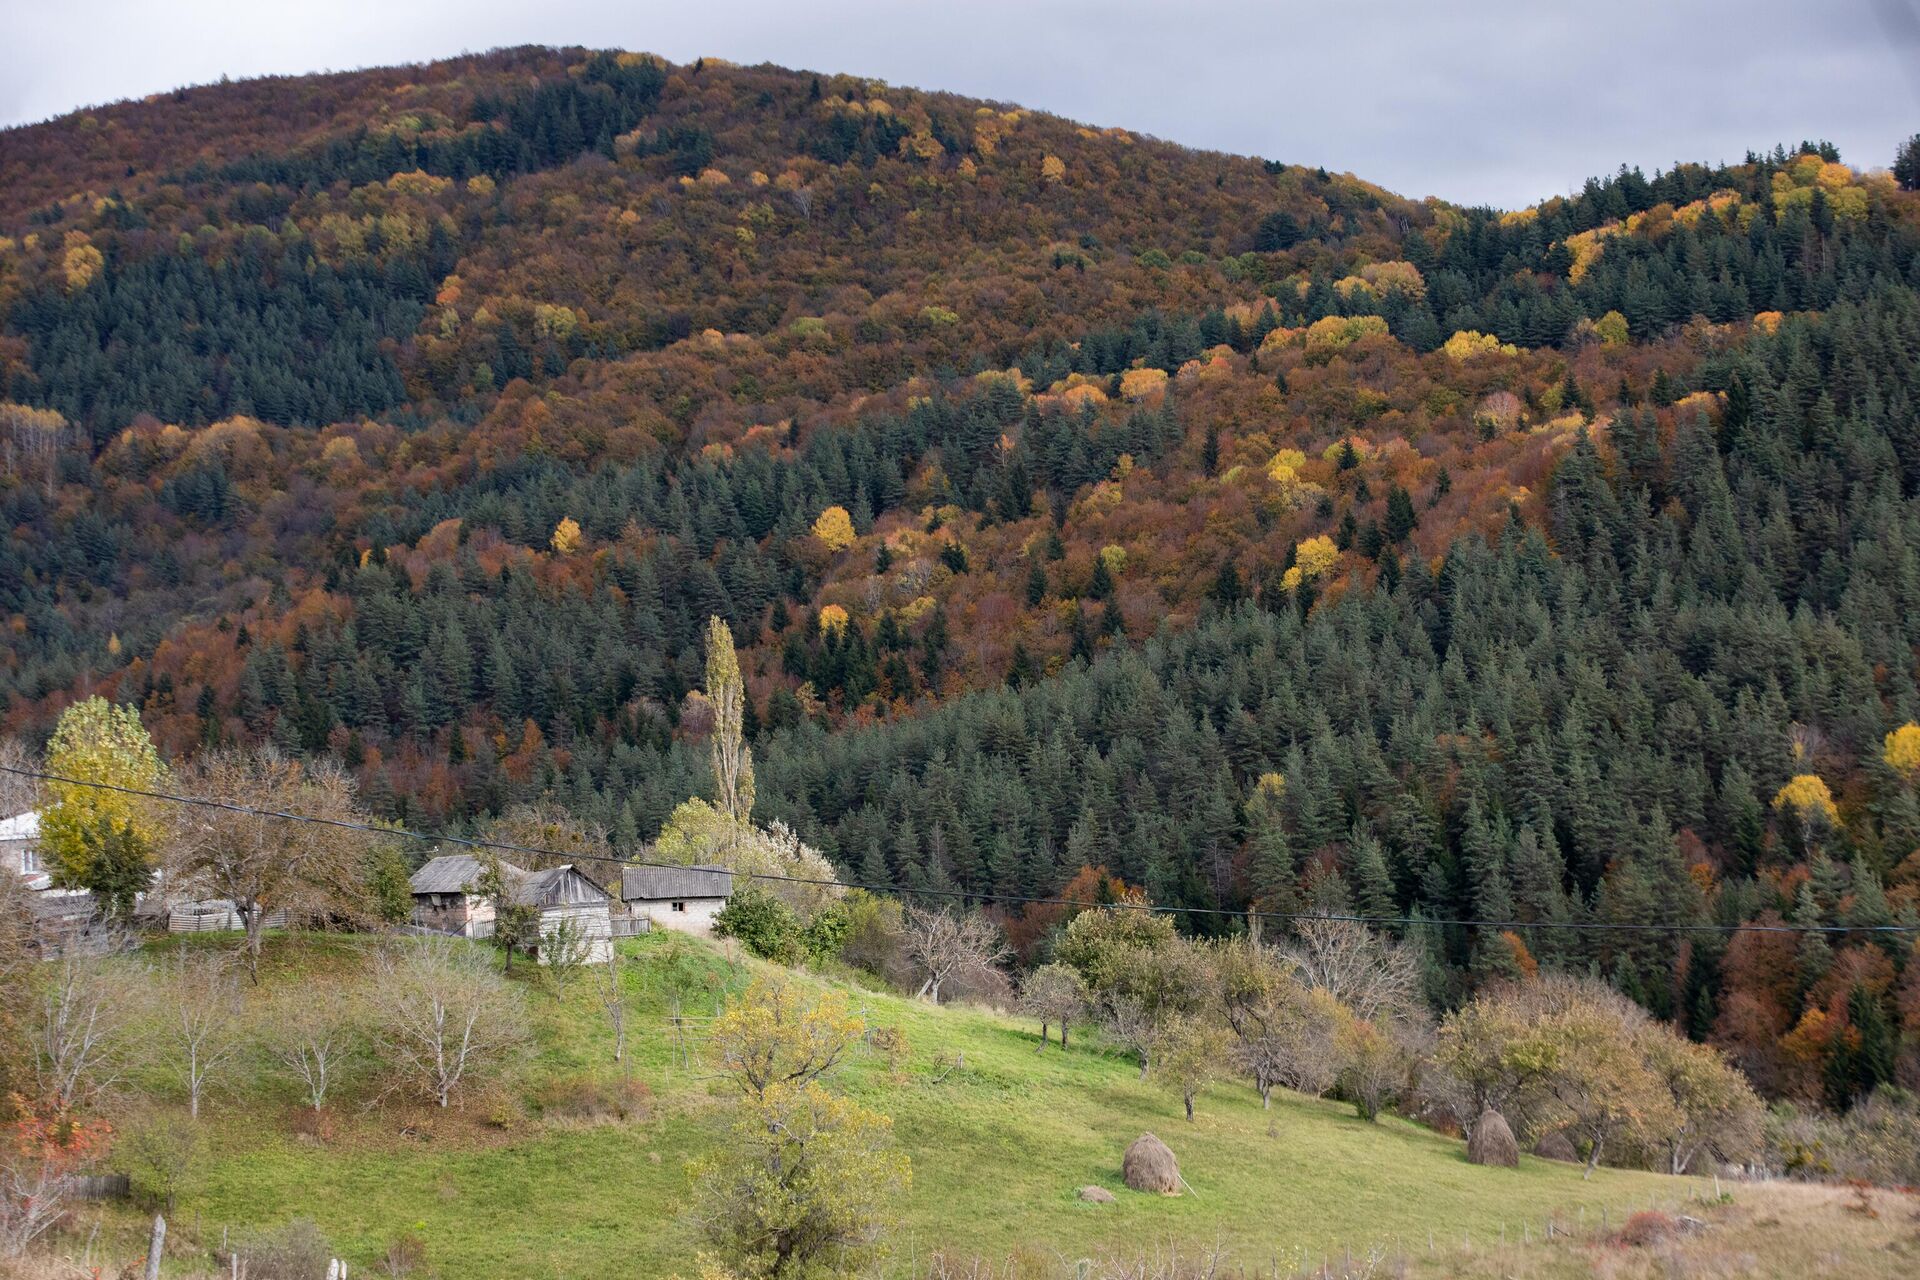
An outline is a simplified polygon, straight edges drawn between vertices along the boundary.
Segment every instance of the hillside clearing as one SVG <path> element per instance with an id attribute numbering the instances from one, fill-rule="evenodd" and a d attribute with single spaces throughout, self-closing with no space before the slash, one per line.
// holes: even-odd
<path id="1" fill-rule="evenodd" d="M 940 1008 L 847 985 L 870 1026 L 898 1026 L 911 1047 L 895 1072 L 875 1053 L 864 1053 L 835 1077 L 835 1085 L 892 1117 L 915 1174 L 896 1243 L 895 1267 L 940 1253 L 1004 1259 L 1043 1244 L 1045 1254 L 1066 1257 L 1216 1243 L 1249 1261 L 1424 1246 L 1428 1237 L 1493 1239 L 1556 1214 L 1569 1221 L 1689 1198 L 1695 1181 L 1604 1169 L 1584 1183 L 1578 1167 L 1525 1157 L 1518 1171 L 1469 1166 L 1462 1143 L 1393 1117 L 1369 1126 L 1339 1103 L 1278 1092 L 1269 1113 L 1246 1084 L 1226 1083 L 1203 1096 L 1190 1125 L 1175 1091 L 1094 1045 L 1037 1052 L 1034 1026 L 977 1008 Z M 530 990 L 536 1054 L 515 1088 L 476 1094 L 457 1112 L 343 1102 L 323 1125 L 304 1121 L 283 1081 L 256 1069 L 207 1112 L 208 1151 L 186 1182 L 175 1217 L 181 1235 L 216 1244 L 222 1228 L 247 1232 L 309 1217 L 345 1257 L 368 1266 L 402 1235 L 418 1237 L 434 1270 L 464 1277 L 601 1276 L 610 1264 L 651 1276 L 687 1268 L 693 1239 L 677 1218 L 687 1187 L 685 1164 L 720 1133 L 727 1105 L 699 1067 L 679 1060 L 664 1020 L 664 975 L 676 972 L 689 1017 L 706 1013 L 758 963 L 731 960 L 721 947 L 657 934 L 622 943 L 634 1006 L 628 1068 L 654 1095 L 645 1120 L 568 1119 L 565 1098 L 591 1080 L 609 1090 L 619 1080 L 604 1019 L 588 982 L 576 982 L 564 998 Z M 269 988 L 334 981 L 358 965 L 360 944 L 340 939 L 273 940 L 262 979 Z M 1126 1191 L 1118 1175 L 1123 1146 L 1144 1131 L 1159 1133 L 1176 1151 L 1192 1192 L 1167 1198 Z M 1074 1193 L 1088 1183 L 1113 1189 L 1116 1205 L 1083 1204 Z M 136 1215 L 114 1206 L 102 1213 L 131 1237 Z"/>

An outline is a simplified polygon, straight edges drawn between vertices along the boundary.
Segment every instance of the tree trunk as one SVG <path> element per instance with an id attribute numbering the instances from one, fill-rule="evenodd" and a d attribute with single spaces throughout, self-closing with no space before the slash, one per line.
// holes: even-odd
<path id="1" fill-rule="evenodd" d="M 1583 1175 L 1583 1180 L 1589 1180 L 1601 1157 L 1604 1140 L 1604 1132 L 1599 1132 L 1594 1135 L 1589 1157 Z"/>
<path id="2" fill-rule="evenodd" d="M 1184 1101 L 1186 1120 L 1191 1123 L 1194 1118 L 1194 1094 L 1191 1092 L 1186 1092 L 1183 1099 Z"/>
<path id="3" fill-rule="evenodd" d="M 1067 1048 L 1068 1042 L 1068 1024 L 1064 1021 L 1062 1022 L 1061 1029 L 1060 1045 L 1063 1051 Z"/>
<path id="4" fill-rule="evenodd" d="M 245 904 L 236 898 L 235 904 L 242 918 L 249 975 L 252 985 L 259 986 L 259 965 L 261 953 L 264 915 L 261 905 L 257 901 L 247 900 Z"/>
<path id="5" fill-rule="evenodd" d="M 1259 1090 L 1262 1100 L 1263 1110 L 1270 1110 L 1272 1085 L 1263 1081 L 1259 1086 Z"/>

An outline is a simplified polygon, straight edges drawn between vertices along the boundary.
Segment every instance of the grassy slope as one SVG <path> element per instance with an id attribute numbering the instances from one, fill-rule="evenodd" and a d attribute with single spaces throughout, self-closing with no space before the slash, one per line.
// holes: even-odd
<path id="1" fill-rule="evenodd" d="M 1631 1246 L 1613 1238 L 1556 1239 L 1550 1244 L 1469 1249 L 1457 1248 L 1409 1255 L 1406 1275 L 1412 1280 L 1459 1280 L 1496 1275 L 1513 1280 L 1672 1280 L 1676 1277 L 1845 1277 L 1849 1280 L 1898 1280 L 1920 1274 L 1920 1201 L 1910 1192 L 1879 1189 L 1868 1191 L 1778 1182 L 1734 1187 L 1728 1204 L 1700 1212 L 1707 1229 Z"/>
<path id="2" fill-rule="evenodd" d="M 874 1023 L 903 1026 L 912 1054 L 897 1080 L 877 1057 L 860 1059 L 838 1077 L 839 1086 L 891 1115 L 914 1164 L 914 1185 L 896 1241 L 902 1263 L 939 1247 L 1000 1258 L 1038 1242 L 1054 1257 L 1218 1241 L 1249 1263 L 1427 1237 L 1489 1237 L 1528 1218 L 1683 1197 L 1692 1185 L 1650 1175 L 1602 1170 L 1585 1183 L 1578 1168 L 1528 1158 L 1517 1172 L 1468 1166 L 1460 1143 L 1397 1120 L 1367 1126 L 1342 1105 L 1283 1094 L 1267 1114 L 1246 1085 L 1225 1083 L 1203 1098 L 1190 1126 L 1173 1092 L 1091 1046 L 1037 1053 L 1033 1026 L 971 1009 L 938 1009 L 853 988 Z M 291 1101 L 277 1081 L 262 1079 L 211 1109 L 212 1146 L 175 1218 L 217 1241 L 219 1227 L 312 1217 L 348 1258 L 370 1263 L 402 1231 L 416 1232 L 443 1276 L 603 1276 L 611 1263 L 644 1275 L 668 1275 L 690 1256 L 690 1240 L 675 1219 L 686 1185 L 685 1161 L 714 1138 L 726 1116 L 718 1086 L 673 1063 L 650 978 L 661 966 L 661 938 L 626 943 L 640 1014 L 629 1022 L 634 1073 L 655 1090 L 653 1113 L 643 1123 L 595 1125 L 529 1117 L 497 1130 L 477 1117 L 408 1116 L 424 1122 L 416 1136 L 401 1135 L 398 1114 L 343 1107 L 339 1131 L 324 1144 L 290 1134 Z M 540 1050 L 527 1094 L 538 1097 L 539 1078 L 584 1073 L 613 1078 L 609 1032 L 585 981 L 563 1001 L 532 991 Z M 1118 1182 L 1123 1145 L 1147 1129 L 1171 1143 L 1196 1194 L 1170 1198 L 1132 1194 Z M 321 981 L 351 961 L 339 943 L 295 951 L 285 944 L 269 970 L 269 985 Z M 680 962 L 723 983 L 742 981 L 718 949 L 694 943 Z M 1084 1205 L 1074 1191 L 1089 1182 L 1115 1189 L 1117 1206 Z"/>

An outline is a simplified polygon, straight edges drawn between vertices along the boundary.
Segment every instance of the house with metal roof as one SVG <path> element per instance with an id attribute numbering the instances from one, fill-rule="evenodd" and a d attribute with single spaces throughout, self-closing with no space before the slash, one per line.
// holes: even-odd
<path id="1" fill-rule="evenodd" d="M 542 943 L 535 949 L 541 962 L 549 961 L 552 948 L 563 934 L 582 949 L 586 963 L 604 963 L 612 957 L 612 896 L 571 864 L 531 871 L 503 863 L 503 871 L 513 885 L 513 901 L 538 908 Z M 495 905 L 479 890 L 486 866 L 471 853 L 432 857 L 410 877 L 414 925 L 431 931 L 472 938 L 492 937 L 496 921 Z"/>
<path id="2" fill-rule="evenodd" d="M 648 920 L 650 927 L 671 929 L 699 936 L 711 935 L 714 919 L 732 894 L 733 871 L 715 864 L 678 867 L 654 866 L 626 866 L 621 873 L 621 903 L 630 920 Z"/>

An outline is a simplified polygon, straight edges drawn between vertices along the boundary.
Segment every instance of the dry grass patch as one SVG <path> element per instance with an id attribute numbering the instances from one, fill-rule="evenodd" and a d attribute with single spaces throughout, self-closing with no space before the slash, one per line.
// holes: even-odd
<path id="1" fill-rule="evenodd" d="M 1762 1280 L 1796 1280 L 1816 1276 L 1846 1277 L 1850 1280 L 1902 1280 L 1920 1273 L 1920 1196 L 1901 1191 L 1768 1183 L 1731 1185 L 1731 1203 L 1687 1211 L 1704 1220 L 1705 1229 L 1690 1231 L 1671 1214 L 1640 1212 L 1603 1239 L 1562 1239 L 1548 1243 L 1451 1251 L 1408 1258 L 1405 1274 L 1415 1280 L 1451 1280 L 1496 1275 L 1518 1280 Z"/>

